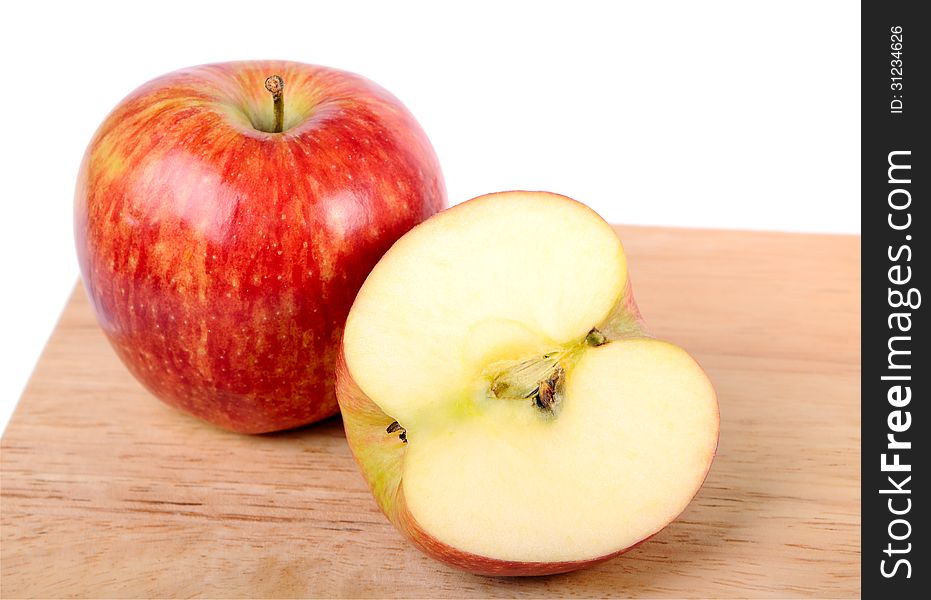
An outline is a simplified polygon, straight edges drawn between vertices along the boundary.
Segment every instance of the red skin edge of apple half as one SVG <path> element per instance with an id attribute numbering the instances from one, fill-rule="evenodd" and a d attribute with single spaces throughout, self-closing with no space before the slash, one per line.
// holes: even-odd
<path id="1" fill-rule="evenodd" d="M 495 576 L 537 576 L 564 573 L 584 568 L 616 557 L 637 547 L 653 537 L 668 525 L 664 526 L 636 543 L 612 553 L 586 560 L 557 562 L 528 562 L 499 560 L 459 550 L 436 539 L 423 529 L 406 507 L 400 476 L 403 458 L 403 446 L 396 438 L 385 436 L 385 429 L 393 420 L 382 412 L 378 406 L 361 390 L 349 372 L 342 345 L 338 357 L 336 370 L 337 384 L 337 394 L 344 417 L 344 425 L 350 448 L 380 507 L 392 523 L 416 546 L 424 553 L 441 562 L 476 575 Z M 358 442 L 365 436 L 379 436 L 377 443 L 394 444 L 399 455 L 398 478 L 379 489 L 378 484 L 370 479 L 364 468 L 363 449 L 357 447 Z M 717 449 L 717 442 L 702 483 L 706 480 Z M 683 508 L 691 502 L 702 486 L 700 485 L 695 494 Z"/>

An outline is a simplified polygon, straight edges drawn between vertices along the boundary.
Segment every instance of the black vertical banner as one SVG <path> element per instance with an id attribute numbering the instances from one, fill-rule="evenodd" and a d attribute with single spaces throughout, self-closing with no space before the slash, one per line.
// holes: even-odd
<path id="1" fill-rule="evenodd" d="M 862 133 L 861 166 L 862 240 L 861 253 L 862 385 L 861 389 L 862 443 L 861 473 L 862 587 L 864 598 L 928 597 L 931 566 L 927 561 L 931 536 L 927 530 L 928 494 L 931 458 L 931 412 L 924 405 L 931 402 L 931 360 L 926 350 L 929 335 L 927 302 L 931 302 L 927 284 L 931 270 L 927 236 L 931 233 L 928 189 L 931 158 L 927 150 L 930 131 L 926 112 L 931 111 L 928 84 L 931 74 L 927 43 L 931 37 L 931 20 L 918 16 L 930 7 L 926 4 L 868 0 L 862 7 L 861 40 Z"/>

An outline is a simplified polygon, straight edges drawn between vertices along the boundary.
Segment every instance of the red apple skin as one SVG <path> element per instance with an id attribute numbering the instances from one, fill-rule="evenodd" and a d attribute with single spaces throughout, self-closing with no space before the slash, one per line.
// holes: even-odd
<path id="1" fill-rule="evenodd" d="M 77 253 L 85 287 L 101 327 L 126 367 L 155 395 L 168 404 L 224 428 L 243 433 L 269 432 L 305 425 L 337 413 L 334 373 L 343 324 L 353 299 L 371 268 L 398 237 L 445 206 L 446 193 L 439 165 L 429 141 L 410 113 L 388 92 L 362 77 L 328 68 L 281 61 L 212 64 L 181 70 L 148 82 L 124 99 L 103 122 L 86 151 L 76 186 L 74 216 Z M 252 126 L 273 111 L 264 80 L 274 73 L 284 78 L 285 133 L 267 133 Z"/>

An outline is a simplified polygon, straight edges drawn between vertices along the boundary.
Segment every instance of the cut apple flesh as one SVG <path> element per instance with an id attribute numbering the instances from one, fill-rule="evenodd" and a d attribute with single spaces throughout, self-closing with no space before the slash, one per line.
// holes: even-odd
<path id="1" fill-rule="evenodd" d="M 371 273 L 355 301 L 344 334 L 347 362 L 355 380 L 379 407 L 407 427 L 425 410 L 428 415 L 462 394 L 494 359 L 517 358 L 576 340 L 605 318 L 623 291 L 627 275 L 622 247 L 613 230 L 590 209 L 557 196 L 511 195 L 503 201 L 475 200 L 448 211 L 443 218 L 428 220 L 396 243 Z"/>
<path id="2" fill-rule="evenodd" d="M 410 432 L 402 479 L 408 510 L 426 531 L 435 532 L 444 543 L 471 553 L 513 561 L 573 561 L 595 558 L 632 545 L 657 531 L 681 512 L 700 485 L 714 451 L 715 407 L 707 399 L 713 394 L 702 372 L 683 351 L 662 342 L 647 340 L 618 341 L 587 351 L 568 373 L 559 417 L 549 420 L 528 403 L 486 402 L 473 418 L 457 421 L 443 420 Z"/>
<path id="3" fill-rule="evenodd" d="M 427 220 L 398 241 L 371 273 L 350 311 L 343 340 L 344 374 L 383 420 L 356 420 L 346 393 L 339 394 L 350 443 L 388 515 L 402 515 L 438 545 L 494 563 L 577 563 L 612 555 L 652 535 L 675 518 L 698 490 L 711 464 L 717 440 L 718 412 L 713 389 L 702 370 L 682 349 L 643 335 L 629 290 L 625 254 L 612 228 L 586 206 L 554 194 L 511 192 L 477 198 Z M 396 446 L 388 459 L 369 447 L 380 435 Z"/>

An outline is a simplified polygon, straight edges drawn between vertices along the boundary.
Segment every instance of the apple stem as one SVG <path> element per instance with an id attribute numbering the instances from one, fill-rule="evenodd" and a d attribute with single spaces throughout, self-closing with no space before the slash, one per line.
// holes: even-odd
<path id="1" fill-rule="evenodd" d="M 279 75 L 272 75 L 265 80 L 265 88 L 272 94 L 274 110 L 275 123 L 273 133 L 281 133 L 283 129 L 284 108 L 283 97 L 284 81 Z"/>

